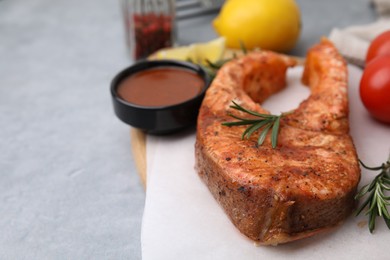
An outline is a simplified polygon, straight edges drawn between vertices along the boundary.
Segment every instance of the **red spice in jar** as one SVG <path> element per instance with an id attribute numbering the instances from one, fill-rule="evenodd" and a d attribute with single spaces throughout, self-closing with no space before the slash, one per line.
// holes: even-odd
<path id="1" fill-rule="evenodd" d="M 160 14 L 148 13 L 143 14 L 133 14 L 134 30 L 134 37 L 135 45 L 133 49 L 134 53 L 134 57 L 136 60 L 140 59 L 145 58 L 154 52 L 162 48 L 168 47 L 172 46 L 172 17 L 168 15 Z"/>

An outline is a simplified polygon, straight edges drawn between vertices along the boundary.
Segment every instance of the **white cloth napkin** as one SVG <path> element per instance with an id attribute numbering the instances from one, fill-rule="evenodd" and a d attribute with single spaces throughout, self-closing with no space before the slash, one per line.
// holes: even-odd
<path id="1" fill-rule="evenodd" d="M 197 259 L 207 260 L 268 259 L 319 259 L 323 260 L 332 259 L 390 259 L 390 254 L 387 248 L 390 240 L 390 234 L 382 220 L 377 220 L 377 231 L 373 236 L 369 232 L 366 223 L 367 216 L 349 217 L 344 224 L 331 232 L 288 244 L 275 247 L 257 247 L 235 228 L 198 176 L 194 168 L 194 151 L 195 135 L 194 131 L 189 131 L 173 136 L 147 136 L 147 191 L 141 238 L 143 260 Z M 360 158 L 369 165 L 374 166 L 379 165 L 387 159 L 390 147 L 390 140 L 389 127 L 374 121 L 365 110 L 359 98 L 358 87 L 361 75 L 361 70 L 351 66 L 349 70 L 350 121 L 351 125 L 351 132 Z M 264 103 L 264 107 L 268 109 L 274 114 L 294 108 L 310 94 L 308 88 L 302 86 L 300 82 L 302 66 L 289 70 L 287 89 L 273 96 Z M 374 173 L 363 170 L 361 183 L 365 184 L 372 180 Z"/>
<path id="2" fill-rule="evenodd" d="M 390 1 L 388 0 L 371 0 L 371 1 L 375 8 L 378 14 L 382 16 L 390 16 Z"/>
<path id="3" fill-rule="evenodd" d="M 343 29 L 337 28 L 332 29 L 329 38 L 335 45 L 339 50 L 342 55 L 350 62 L 359 66 L 364 67 L 365 63 L 365 59 L 366 55 L 369 45 L 373 39 L 381 33 L 387 30 L 390 30 L 390 0 L 372 0 L 376 10 L 380 17 L 376 22 L 370 24 L 354 26 L 351 26 Z"/>

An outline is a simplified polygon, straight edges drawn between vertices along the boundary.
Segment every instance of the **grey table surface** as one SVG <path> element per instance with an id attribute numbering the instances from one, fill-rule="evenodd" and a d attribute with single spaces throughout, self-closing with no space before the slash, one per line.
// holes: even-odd
<path id="1" fill-rule="evenodd" d="M 127 57 L 119 2 L 108 0 L 0 0 L 0 259 L 141 259 L 140 235 L 145 193 L 137 174 L 130 149 L 129 127 L 119 121 L 113 114 L 109 91 L 109 85 L 113 75 L 133 62 Z M 367 0 L 298 0 L 302 12 L 303 28 L 300 39 L 292 54 L 304 55 L 307 49 L 323 35 L 328 35 L 331 28 L 372 22 L 376 17 Z M 215 14 L 181 21 L 178 24 L 178 42 L 182 44 L 210 40 L 216 36 L 210 24 Z"/>

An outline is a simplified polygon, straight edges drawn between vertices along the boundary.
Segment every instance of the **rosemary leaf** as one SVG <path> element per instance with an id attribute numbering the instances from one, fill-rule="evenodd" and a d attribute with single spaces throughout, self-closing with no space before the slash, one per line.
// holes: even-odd
<path id="1" fill-rule="evenodd" d="M 270 124 L 268 124 L 268 125 L 264 127 L 264 128 L 259 136 L 258 140 L 258 144 L 260 147 L 263 143 L 268 132 L 272 125 Z"/>
<path id="2" fill-rule="evenodd" d="M 356 200 L 360 199 L 362 197 L 369 191 L 370 185 L 371 184 L 366 184 L 368 185 L 363 186 L 360 191 L 356 194 L 355 199 Z"/>
<path id="3" fill-rule="evenodd" d="M 247 125 L 251 125 L 257 122 L 258 121 L 254 122 L 251 120 L 246 120 L 244 121 L 228 122 L 221 123 L 223 124 L 221 125 L 228 126 L 234 126 Z"/>
<path id="4" fill-rule="evenodd" d="M 248 119 L 237 116 L 233 114 L 229 114 L 230 116 L 236 119 L 244 121 L 256 123 L 258 120 L 259 119 Z"/>
<path id="5" fill-rule="evenodd" d="M 382 182 L 381 185 L 381 187 L 385 190 L 390 190 L 390 186 L 386 185 L 389 183 Z"/>
<path id="6" fill-rule="evenodd" d="M 250 127 L 249 127 L 244 131 L 243 136 L 244 138 L 246 135 L 247 139 L 249 139 L 253 132 L 259 129 L 265 125 L 270 123 L 270 121 L 268 120 L 261 120 L 263 121 L 258 121 L 258 123 L 254 124 Z"/>
<path id="7" fill-rule="evenodd" d="M 220 65 L 216 63 L 211 62 L 211 61 L 207 59 L 205 60 L 207 64 L 210 68 L 216 69 L 220 69 L 223 64 Z"/>
<path id="8" fill-rule="evenodd" d="M 280 122 L 280 117 L 279 115 L 273 125 L 272 130 L 272 134 L 271 143 L 273 148 L 275 148 L 277 144 L 279 130 Z"/>
<path id="9" fill-rule="evenodd" d="M 382 216 L 387 219 L 389 219 L 390 217 L 390 215 L 388 211 L 386 206 L 384 205 L 389 205 L 384 199 L 383 204 L 384 206 L 382 212 Z"/>
<path id="10" fill-rule="evenodd" d="M 356 212 L 356 216 L 360 214 L 363 210 L 370 202 L 370 200 L 373 195 L 372 193 L 368 199 L 364 201 L 362 205 L 358 208 Z"/>
<path id="11" fill-rule="evenodd" d="M 242 43 L 244 42 L 240 40 L 239 42 L 240 46 L 240 48 L 244 54 L 248 54 L 246 53 L 248 52 L 246 47 L 244 43 Z"/>
<path id="12" fill-rule="evenodd" d="M 246 129 L 242 134 L 241 138 L 243 139 L 247 138 L 248 140 L 254 132 L 259 130 L 260 132 L 257 143 L 259 146 L 262 145 L 270 129 L 272 128 L 271 137 L 271 142 L 272 148 L 276 148 L 277 144 L 281 117 L 286 114 L 282 114 L 278 116 L 268 114 L 264 114 L 249 110 L 246 109 L 234 101 L 232 101 L 233 105 L 229 106 L 233 109 L 243 112 L 247 114 L 256 117 L 254 118 L 245 118 L 232 114 L 228 114 L 234 118 L 240 121 L 229 122 L 225 122 L 221 125 L 232 127 L 230 126 L 250 125 Z"/>
<path id="13" fill-rule="evenodd" d="M 272 115 L 259 113 L 254 111 L 248 110 L 239 105 L 234 101 L 231 102 L 235 105 L 229 106 L 232 108 L 243 112 L 257 117 L 266 118 L 273 118 L 277 116 Z"/>
<path id="14" fill-rule="evenodd" d="M 374 233 L 373 232 L 375 228 L 375 220 L 378 213 L 376 211 L 376 207 L 373 212 L 372 210 L 369 215 L 369 229 L 370 233 Z"/>

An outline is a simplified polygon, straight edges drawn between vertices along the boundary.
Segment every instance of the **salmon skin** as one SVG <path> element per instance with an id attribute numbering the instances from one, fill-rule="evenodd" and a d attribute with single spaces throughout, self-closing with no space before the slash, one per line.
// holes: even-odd
<path id="1" fill-rule="evenodd" d="M 320 43 L 310 49 L 306 58 L 302 81 L 310 87 L 311 95 L 294 110 L 281 119 L 277 148 L 272 148 L 269 133 L 262 146 L 256 145 L 259 133 L 255 133 L 248 139 L 240 139 L 247 126 L 223 126 L 223 122 L 235 121 L 228 113 L 244 117 L 249 115 L 231 109 L 232 100 L 247 109 L 262 113 L 270 113 L 259 105 L 268 97 L 286 86 L 286 70 L 296 64 L 295 60 L 287 56 L 267 51 L 254 52 L 230 62 L 223 66 L 207 91 L 198 116 L 195 152 L 197 172 L 238 230 L 261 245 L 274 245 L 304 238 L 327 230 L 336 226 L 348 217 L 355 207 L 354 197 L 360 178 L 360 171 L 356 151 L 349 130 L 347 81 L 348 77 L 346 63 L 331 42 L 323 38 Z"/>

